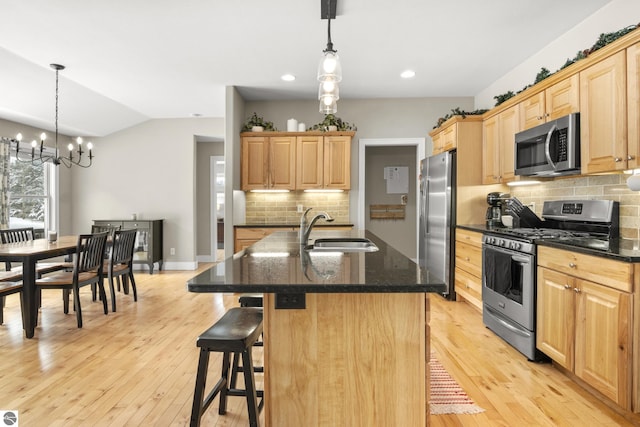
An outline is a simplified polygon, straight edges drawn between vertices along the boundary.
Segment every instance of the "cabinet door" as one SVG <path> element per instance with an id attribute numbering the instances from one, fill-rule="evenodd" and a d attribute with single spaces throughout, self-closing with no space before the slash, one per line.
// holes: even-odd
<path id="1" fill-rule="evenodd" d="M 242 180 L 242 190 L 262 189 L 267 188 L 269 182 L 267 173 L 268 169 L 269 150 L 268 137 L 257 137 L 242 137 L 242 162 L 241 166 Z"/>
<path id="2" fill-rule="evenodd" d="M 570 276 L 538 266 L 537 275 L 537 312 L 536 347 L 554 360 L 558 364 L 569 370 L 573 370 L 574 333 L 575 329 L 575 301 L 573 289 L 574 278 Z"/>
<path id="3" fill-rule="evenodd" d="M 514 180 L 515 176 L 514 155 L 515 135 L 519 130 L 519 110 L 517 105 L 516 105 L 499 114 L 500 132 L 499 138 L 500 144 L 500 168 L 501 182 L 506 183 Z"/>
<path id="4" fill-rule="evenodd" d="M 545 90 L 545 121 L 553 120 L 567 115 L 579 111 L 580 107 L 579 102 L 579 75 L 576 74 L 555 84 Z"/>
<path id="5" fill-rule="evenodd" d="M 296 169 L 296 189 L 309 189 L 322 188 L 323 184 L 324 160 L 323 162 L 324 150 L 324 141 L 322 136 L 298 136 L 297 141 L 296 154 L 297 158 Z"/>
<path id="6" fill-rule="evenodd" d="M 443 146 L 443 140 L 442 136 L 443 132 L 438 132 L 438 133 L 432 136 L 432 155 L 435 155 L 440 153 L 443 152 L 444 147 Z"/>
<path id="7" fill-rule="evenodd" d="M 279 137 L 269 137 L 269 167 L 268 171 L 269 179 L 269 188 L 276 189 L 287 189 L 291 190 L 295 189 L 296 171 L 296 137 L 283 136 Z"/>
<path id="8" fill-rule="evenodd" d="M 442 135 L 443 151 L 451 151 L 457 147 L 457 123 L 449 126 L 443 130 Z"/>
<path id="9" fill-rule="evenodd" d="M 582 174 L 590 173 L 627 169 L 627 146 L 626 85 L 626 53 L 622 51 L 580 72 L 581 138 L 581 148 Z"/>
<path id="10" fill-rule="evenodd" d="M 627 108 L 628 130 L 628 168 L 636 168 L 640 167 L 640 161 L 637 159 L 640 154 L 640 43 L 631 46 L 627 50 Z"/>
<path id="11" fill-rule="evenodd" d="M 625 409 L 629 409 L 631 397 L 630 393 L 631 339 L 632 324 L 631 315 L 631 295 L 588 281 L 576 279 L 575 289 L 577 301 L 576 314 L 575 353 L 575 374 Z"/>
<path id="12" fill-rule="evenodd" d="M 347 136 L 328 136 L 324 138 L 324 188 L 346 189 L 350 189 L 350 171 L 351 137 Z"/>
<path id="13" fill-rule="evenodd" d="M 150 256 L 153 246 L 153 235 L 151 232 L 151 225 L 149 221 L 125 221 L 123 224 L 123 229 L 137 229 L 136 240 L 134 250 L 134 261 L 144 262 L 148 262 L 152 259 Z"/>
<path id="14" fill-rule="evenodd" d="M 500 163 L 499 152 L 499 125 L 499 115 L 492 116 L 483 122 L 483 131 L 482 182 L 484 184 L 492 184 L 499 183 L 501 178 L 499 168 Z"/>
<path id="15" fill-rule="evenodd" d="M 521 126 L 522 129 L 528 129 L 541 124 L 545 122 L 545 95 L 544 91 L 542 91 L 526 99 L 519 103 L 520 115 L 522 121 Z"/>

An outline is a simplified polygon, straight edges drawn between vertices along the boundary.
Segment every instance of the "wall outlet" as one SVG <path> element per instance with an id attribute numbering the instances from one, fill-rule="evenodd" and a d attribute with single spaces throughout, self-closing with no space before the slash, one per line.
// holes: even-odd
<path id="1" fill-rule="evenodd" d="M 304 293 L 288 293 L 284 294 L 280 293 L 275 293 L 275 309 L 306 309 L 306 299 Z"/>
<path id="2" fill-rule="evenodd" d="M 297 213 L 303 213 L 303 210 L 304 208 L 302 204 L 297 204 Z"/>
<path id="3" fill-rule="evenodd" d="M 175 248 L 170 248 L 170 255 L 175 255 L 176 253 L 176 252 Z"/>

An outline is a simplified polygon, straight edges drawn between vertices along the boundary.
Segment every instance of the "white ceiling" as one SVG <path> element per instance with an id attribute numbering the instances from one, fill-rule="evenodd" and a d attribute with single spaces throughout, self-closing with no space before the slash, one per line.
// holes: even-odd
<path id="1" fill-rule="evenodd" d="M 48 64 L 57 62 L 67 67 L 60 75 L 60 130 L 69 135 L 102 136 L 151 118 L 180 118 L 200 114 L 206 117 L 224 117 L 225 86 L 236 86 L 246 100 L 275 99 L 315 99 L 317 95 L 316 67 L 327 40 L 327 20 L 320 20 L 320 0 L 90 0 L 1 0 L 0 13 L 3 19 L 0 31 L 0 118 L 52 130 L 54 113 L 55 74 Z M 450 96 L 473 96 L 611 0 L 399 0 L 394 2 L 375 0 L 338 0 L 337 20 L 332 20 L 332 39 L 342 61 L 343 75 L 340 93 L 342 99 Z M 398 76 L 404 69 L 415 69 L 416 77 L 405 81 Z M 291 84 L 280 80 L 281 74 L 292 73 L 298 78 Z"/>

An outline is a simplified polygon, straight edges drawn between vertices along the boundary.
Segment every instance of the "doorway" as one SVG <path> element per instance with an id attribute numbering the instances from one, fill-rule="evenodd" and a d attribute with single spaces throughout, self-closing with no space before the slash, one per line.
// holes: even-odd
<path id="1" fill-rule="evenodd" d="M 425 157 L 425 138 L 387 138 L 383 139 L 359 139 L 359 164 L 358 201 L 357 227 L 362 229 L 371 228 L 371 224 L 368 220 L 370 207 L 369 205 L 378 200 L 371 195 L 378 193 L 380 199 L 386 203 L 401 204 L 406 203 L 406 207 L 412 211 L 406 214 L 407 222 L 393 224 L 391 219 L 386 226 L 384 221 L 375 221 L 375 228 L 383 239 L 389 239 L 390 243 L 410 258 L 417 262 L 418 254 L 419 205 L 417 202 L 419 198 L 419 188 L 417 184 L 419 173 L 419 161 Z M 401 194 L 387 194 L 383 179 L 384 170 L 380 166 L 371 171 L 371 165 L 376 163 L 372 156 L 381 157 L 386 153 L 391 162 L 403 162 L 408 168 L 410 188 L 406 201 L 401 199 Z M 394 226 L 404 228 L 404 238 L 393 230 Z M 394 164 L 389 164 L 386 166 L 401 166 Z M 389 236 L 384 235 L 387 228 Z M 393 242 L 397 238 L 399 242 Z M 400 152 L 405 153 L 404 157 Z"/>
<path id="2" fill-rule="evenodd" d="M 225 202 L 225 163 L 224 156 L 211 156 L 210 160 L 211 182 L 210 186 L 211 190 L 211 205 L 210 209 L 211 215 L 211 252 L 214 262 L 224 258 L 224 224 Z"/>

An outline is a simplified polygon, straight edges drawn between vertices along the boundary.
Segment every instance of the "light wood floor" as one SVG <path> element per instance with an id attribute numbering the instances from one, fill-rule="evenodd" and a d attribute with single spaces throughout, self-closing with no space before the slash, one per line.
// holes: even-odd
<path id="1" fill-rule="evenodd" d="M 209 326 L 237 301 L 233 295 L 194 294 L 187 292 L 185 282 L 197 272 L 162 271 L 151 276 L 146 273 L 136 273 L 139 295 L 138 303 L 133 303 L 131 295 L 118 294 L 118 312 L 104 315 L 100 303 L 92 303 L 87 288 L 82 293 L 84 328 L 77 329 L 74 314 L 63 315 L 60 291 L 50 291 L 44 295 L 39 324 L 33 340 L 23 338 L 18 297 L 8 296 L 4 325 L 0 326 L 0 410 L 18 410 L 21 426 L 160 426 L 187 425 L 190 414 L 198 353 L 195 343 L 197 335 Z M 439 415 L 430 417 L 432 426 L 595 426 L 640 425 L 640 416 L 627 420 L 568 380 L 550 365 L 531 363 L 482 326 L 481 315 L 467 304 L 448 302 L 434 296 L 432 300 L 432 346 L 438 358 L 469 394 L 486 412 L 475 415 Z M 204 416 L 203 426 L 243 426 L 247 425 L 245 404 L 242 398 L 230 397 L 227 416 L 217 416 L 217 399 Z M 219 358 L 212 358 L 210 378 L 212 383 L 219 368 Z"/>

